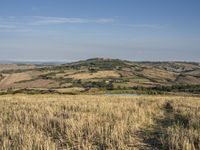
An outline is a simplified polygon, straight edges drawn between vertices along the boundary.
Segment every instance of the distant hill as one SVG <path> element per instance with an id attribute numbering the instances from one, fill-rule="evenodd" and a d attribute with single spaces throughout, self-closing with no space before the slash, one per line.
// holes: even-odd
<path id="1" fill-rule="evenodd" d="M 0 64 L 0 89 L 3 91 L 7 91 L 8 89 L 12 91 L 21 90 L 37 91 L 65 93 L 95 92 L 110 91 L 132 92 L 137 91 L 152 91 L 161 92 L 165 91 L 170 92 L 190 92 L 199 93 L 200 87 L 200 63 L 192 62 L 134 62 L 125 60 L 104 58 L 93 58 L 91 59 L 83 60 L 75 62 L 63 64 L 50 64 L 30 65 L 10 64 L 6 65 Z"/>

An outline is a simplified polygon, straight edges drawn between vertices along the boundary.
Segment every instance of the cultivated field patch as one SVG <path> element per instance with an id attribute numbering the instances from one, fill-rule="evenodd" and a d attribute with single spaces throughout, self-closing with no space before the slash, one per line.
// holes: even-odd
<path id="1" fill-rule="evenodd" d="M 102 78 L 115 77 L 119 77 L 120 76 L 117 72 L 113 71 L 99 71 L 95 73 L 80 73 L 68 76 L 75 79 L 87 79 L 98 78 Z"/>

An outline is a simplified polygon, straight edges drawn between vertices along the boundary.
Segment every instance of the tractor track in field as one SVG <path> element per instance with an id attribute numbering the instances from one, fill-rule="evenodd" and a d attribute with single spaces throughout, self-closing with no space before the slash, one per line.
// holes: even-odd
<path id="1" fill-rule="evenodd" d="M 169 147 L 167 143 L 167 137 L 169 136 L 167 133 L 167 128 L 179 122 L 180 123 L 186 126 L 188 125 L 188 123 L 186 119 L 182 116 L 179 114 L 174 113 L 172 104 L 170 103 L 172 102 L 166 102 L 161 110 L 162 111 L 164 111 L 164 117 L 160 118 L 155 118 L 155 120 L 156 124 L 150 127 L 144 128 L 137 133 L 140 138 L 140 140 L 141 138 L 144 146 L 139 150 L 161 150 L 159 149 L 165 150 L 169 150 Z M 162 140 L 165 139 L 166 139 L 166 140 Z"/>

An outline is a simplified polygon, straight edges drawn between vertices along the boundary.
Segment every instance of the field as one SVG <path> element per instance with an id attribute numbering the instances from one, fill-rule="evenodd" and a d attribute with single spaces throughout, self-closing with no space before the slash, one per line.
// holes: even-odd
<path id="1" fill-rule="evenodd" d="M 109 149 L 168 149 L 172 150 L 177 149 L 191 150 L 200 149 L 200 97 L 168 96 L 119 96 L 115 97 L 111 96 L 105 96 L 77 95 L 73 96 L 67 95 L 22 95 L 5 95 L 0 97 L 0 142 L 1 148 L 6 150 L 19 149 L 29 150 L 34 149 L 47 149 L 51 150 L 58 149 L 102 149 L 100 150 Z"/>
<path id="2" fill-rule="evenodd" d="M 85 79 L 100 78 L 104 78 L 113 77 L 117 77 L 115 78 L 119 77 L 119 74 L 115 73 L 117 72 L 111 71 L 100 71 L 96 73 L 82 73 L 76 74 L 69 76 L 69 77 L 77 79 Z"/>

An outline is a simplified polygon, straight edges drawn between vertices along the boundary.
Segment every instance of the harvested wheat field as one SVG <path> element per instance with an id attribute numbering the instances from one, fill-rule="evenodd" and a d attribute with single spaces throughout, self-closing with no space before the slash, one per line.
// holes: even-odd
<path id="1" fill-rule="evenodd" d="M 140 96 L 132 97 L 120 96 L 116 97 L 110 96 L 85 96 L 79 95 L 75 96 L 57 95 L 6 95 L 0 97 L 0 144 L 2 149 L 22 149 L 26 150 L 37 149 L 47 149 L 51 150 L 58 149 L 180 149 L 191 150 L 200 149 L 200 99 L 197 97 L 182 97 L 160 96 Z"/>
<path id="2" fill-rule="evenodd" d="M 115 77 L 119 77 L 120 76 L 117 72 L 113 71 L 99 71 L 95 73 L 81 73 L 70 75 L 69 77 L 77 79 L 85 79 L 100 78 Z"/>

